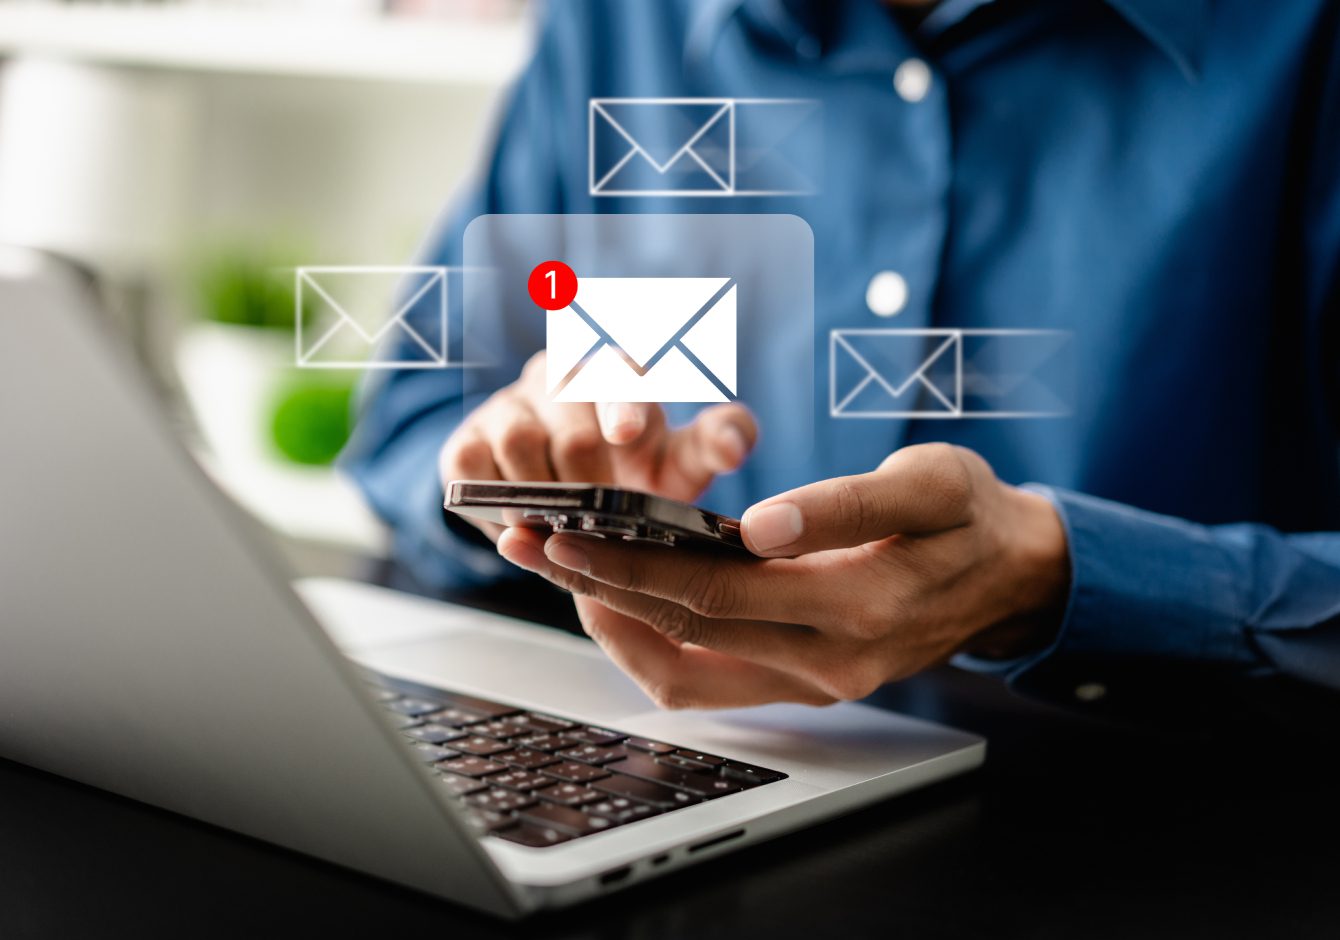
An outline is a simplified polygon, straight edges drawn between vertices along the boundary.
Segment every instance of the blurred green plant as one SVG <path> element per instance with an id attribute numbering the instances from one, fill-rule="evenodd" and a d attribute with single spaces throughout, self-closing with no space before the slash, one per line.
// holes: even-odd
<path id="1" fill-rule="evenodd" d="M 291 245 L 259 247 L 236 241 L 201 251 L 190 268 L 203 319 L 215 323 L 280 332 L 294 329 L 295 294 L 292 276 L 293 260 L 304 255 Z M 290 462 L 320 467 L 332 463 L 346 442 L 352 430 L 352 403 L 355 386 L 353 376 L 286 370 L 257 417 L 263 426 L 268 419 L 268 436 L 276 452 Z"/>
<path id="2" fill-rule="evenodd" d="M 243 249 L 217 250 L 199 265 L 196 282 L 205 318 L 218 323 L 282 330 L 294 327 L 295 297 L 291 275 L 285 276 L 283 268 L 262 259 L 256 252 Z"/>
<path id="3" fill-rule="evenodd" d="M 352 404 L 355 382 L 347 378 L 298 375 L 279 387 L 274 397 L 271 438 L 278 451 L 286 458 L 296 463 L 308 465 L 326 465 L 332 463 L 347 440 L 352 430 Z"/>

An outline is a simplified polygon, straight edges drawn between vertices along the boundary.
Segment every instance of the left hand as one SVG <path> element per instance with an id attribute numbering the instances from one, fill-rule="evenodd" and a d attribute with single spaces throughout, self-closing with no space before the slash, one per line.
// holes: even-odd
<path id="1" fill-rule="evenodd" d="M 942 662 L 961 650 L 1002 657 L 1040 646 L 1055 629 L 1069 584 L 1065 533 L 1049 500 L 1000 482 L 981 456 L 960 447 L 931 443 L 897 450 L 872 473 L 823 481 L 765 500 L 744 513 L 742 533 L 755 558 L 738 558 L 519 529 L 507 530 L 497 545 L 503 557 L 573 592 L 587 633 L 663 708 L 737 707 L 781 700 L 821 704 L 864 697 L 882 685 Z"/>

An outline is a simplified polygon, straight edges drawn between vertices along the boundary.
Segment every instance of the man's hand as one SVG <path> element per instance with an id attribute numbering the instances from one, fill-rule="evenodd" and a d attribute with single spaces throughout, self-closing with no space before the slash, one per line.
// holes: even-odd
<path id="1" fill-rule="evenodd" d="M 589 404 L 552 402 L 544 390 L 544 352 L 529 360 L 518 381 L 496 392 L 465 419 L 446 442 L 438 457 L 442 483 L 455 479 L 536 481 L 609 482 L 685 501 L 695 500 L 717 474 L 736 470 L 748 455 L 758 435 L 751 413 L 738 403 L 705 408 L 688 427 L 670 430 L 660 405 L 640 403 Z M 495 541 L 503 528 L 494 524 L 471 520 Z"/>
<path id="2" fill-rule="evenodd" d="M 728 558 L 685 551 L 512 529 L 499 540 L 499 552 L 514 563 L 543 575 L 576 594 L 584 625 L 592 637 L 663 707 L 733 707 L 783 700 L 821 704 L 864 697 L 886 682 L 908 676 L 966 650 L 990 656 L 1010 656 L 1042 645 L 1056 628 L 1069 577 L 1065 536 L 1057 514 L 1046 499 L 999 482 L 985 461 L 967 449 L 938 444 L 908 447 L 893 454 L 873 473 L 815 483 L 754 505 L 743 515 L 743 539 L 757 558 Z"/>

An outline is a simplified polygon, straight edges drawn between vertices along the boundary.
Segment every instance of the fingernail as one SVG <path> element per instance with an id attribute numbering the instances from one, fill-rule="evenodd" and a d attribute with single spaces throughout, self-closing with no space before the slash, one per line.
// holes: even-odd
<path id="1" fill-rule="evenodd" d="M 504 559 L 528 571 L 537 572 L 543 571 L 546 565 L 545 556 L 537 549 L 517 536 L 509 529 L 501 534 L 497 543 L 497 550 Z"/>
<path id="2" fill-rule="evenodd" d="M 550 561 L 564 568 L 584 574 L 588 574 L 590 570 L 590 562 L 586 552 L 574 544 L 558 539 L 551 539 L 546 543 L 545 554 Z"/>
<path id="3" fill-rule="evenodd" d="M 723 454 L 729 462 L 728 469 L 735 469 L 743 463 L 748 453 L 749 443 L 742 430 L 736 424 L 726 424 L 719 435 L 719 439 Z"/>
<path id="4" fill-rule="evenodd" d="M 606 439 L 613 443 L 621 443 L 635 438 L 645 426 L 645 419 L 642 411 L 629 403 L 607 403 L 600 406 L 599 413 L 600 422 Z"/>
<path id="5" fill-rule="evenodd" d="M 752 546 L 761 551 L 771 551 L 792 544 L 803 534 L 804 526 L 802 515 L 798 506 L 789 502 L 780 502 L 747 511 L 742 522 Z"/>

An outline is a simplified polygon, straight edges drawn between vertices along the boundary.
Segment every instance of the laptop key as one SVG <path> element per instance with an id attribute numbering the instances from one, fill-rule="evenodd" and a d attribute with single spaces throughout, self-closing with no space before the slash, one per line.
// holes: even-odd
<path id="1" fill-rule="evenodd" d="M 519 810 L 518 815 L 523 822 L 542 827 L 552 827 L 576 836 L 581 836 L 613 827 L 614 823 L 607 817 L 592 815 L 582 810 L 550 803 L 538 803 L 532 806 Z"/>
<path id="2" fill-rule="evenodd" d="M 630 737 L 623 743 L 627 747 L 656 754 L 668 754 L 676 751 L 676 746 L 640 737 Z"/>
<path id="3" fill-rule="evenodd" d="M 726 760 L 720 769 L 720 773 L 724 776 L 752 785 L 775 782 L 787 778 L 787 774 L 735 761 Z"/>
<path id="4" fill-rule="evenodd" d="M 551 733 L 570 729 L 576 726 L 575 722 L 570 721 L 550 715 L 537 713 L 526 713 L 519 716 L 515 716 L 509 720 L 519 723 L 523 723 L 534 731 L 540 733 Z"/>
<path id="5" fill-rule="evenodd" d="M 587 726 L 562 732 L 560 736 L 579 743 L 602 746 L 618 743 L 626 739 L 627 735 L 607 729 L 591 726 Z"/>
<path id="6" fill-rule="evenodd" d="M 656 761 L 667 766 L 689 771 L 705 773 L 715 773 L 715 767 L 685 757 L 676 753 L 671 754 L 655 755 Z"/>
<path id="7" fill-rule="evenodd" d="M 707 798 L 727 795 L 745 789 L 746 785 L 740 781 L 716 775 L 671 766 L 646 754 L 634 753 L 624 760 L 607 765 L 608 770 L 656 782 Z"/>
<path id="8" fill-rule="evenodd" d="M 623 824 L 659 814 L 660 809 L 625 797 L 612 797 L 602 801 L 584 806 L 583 812 L 606 817 L 616 824 Z"/>
<path id="9" fill-rule="evenodd" d="M 482 777 L 508 770 L 505 764 L 475 756 L 464 756 L 446 762 L 440 765 L 440 770 L 469 777 Z"/>
<path id="10" fill-rule="evenodd" d="M 505 762 L 510 766 L 522 769 L 533 769 L 556 763 L 560 759 L 552 754 L 541 751 L 522 748 L 498 755 L 498 759 Z"/>
<path id="11" fill-rule="evenodd" d="M 678 748 L 674 753 L 675 755 L 695 762 L 699 764 L 715 768 L 719 768 L 726 762 L 724 758 L 690 749 L 682 748 Z"/>
<path id="12" fill-rule="evenodd" d="M 535 750 L 554 751 L 571 747 L 576 743 L 572 740 L 560 737 L 553 734 L 544 734 L 525 738 L 514 742 L 518 746 Z"/>
<path id="13" fill-rule="evenodd" d="M 562 843 L 570 840 L 572 836 L 551 827 L 539 827 L 524 823 L 494 833 L 496 836 L 518 844 L 533 847 L 545 847 Z"/>
<path id="14" fill-rule="evenodd" d="M 453 742 L 453 747 L 462 752 L 478 756 L 487 756 L 511 749 L 510 744 L 481 736 L 472 736 L 467 738 L 462 738 Z"/>
<path id="15" fill-rule="evenodd" d="M 468 726 L 489 720 L 487 715 L 458 708 L 452 707 L 433 712 L 427 716 L 428 720 L 445 726 L 460 727 Z"/>
<path id="16" fill-rule="evenodd" d="M 425 715 L 439 710 L 441 707 L 440 703 L 409 697 L 405 697 L 386 703 L 385 707 L 399 714 L 414 717 Z"/>
<path id="17" fill-rule="evenodd" d="M 414 743 L 412 749 L 422 762 L 431 764 L 461 756 L 457 751 L 426 743 Z"/>
<path id="18" fill-rule="evenodd" d="M 424 723 L 420 718 L 409 716 L 402 716 L 391 714 L 392 726 L 397 730 L 403 731 L 420 726 Z"/>
<path id="19" fill-rule="evenodd" d="M 567 806 L 576 806 L 598 801 L 602 798 L 603 794 L 582 785 L 573 783 L 561 783 L 555 786 L 539 791 L 536 795 L 547 801 Z"/>
<path id="20" fill-rule="evenodd" d="M 490 777 L 489 784 L 522 792 L 528 792 L 554 785 L 556 781 L 542 774 L 525 770 L 515 769 Z"/>
<path id="21" fill-rule="evenodd" d="M 514 724 L 510 718 L 499 718 L 490 720 L 473 725 L 470 729 L 471 733 L 487 736 L 501 740 L 505 740 L 525 736 L 530 733 L 530 729 Z"/>
<path id="22" fill-rule="evenodd" d="M 607 772 L 599 767 L 570 761 L 563 762 L 544 767 L 541 772 L 545 774 L 567 782 L 587 782 L 607 776 Z"/>
<path id="23" fill-rule="evenodd" d="M 487 788 L 489 784 L 481 780 L 448 773 L 443 773 L 439 778 L 453 796 L 462 797 L 478 792 Z"/>
<path id="24" fill-rule="evenodd" d="M 500 788 L 494 788 L 465 797 L 466 803 L 480 809 L 501 813 L 511 813 L 534 803 L 536 797 L 527 793 L 519 793 Z"/>
<path id="25" fill-rule="evenodd" d="M 410 729 L 406 729 L 402 732 L 412 740 L 435 745 L 465 737 L 468 732 L 435 724 L 424 724 Z"/>
<path id="26" fill-rule="evenodd" d="M 473 807 L 467 807 L 465 812 L 467 823 L 478 832 L 485 833 L 491 832 L 495 833 L 516 825 L 516 819 L 509 814 Z"/>
<path id="27" fill-rule="evenodd" d="M 610 747 L 604 747 L 593 745 L 584 745 L 557 752 L 556 756 L 561 758 L 595 765 L 599 765 L 626 758 L 629 754 L 624 747 L 617 745 Z"/>
<path id="28" fill-rule="evenodd" d="M 659 783 L 619 774 L 614 774 L 593 784 L 594 788 L 606 795 L 629 797 L 635 800 L 647 803 L 662 810 L 667 810 L 701 802 L 699 797 L 686 791 L 673 789 Z"/>

